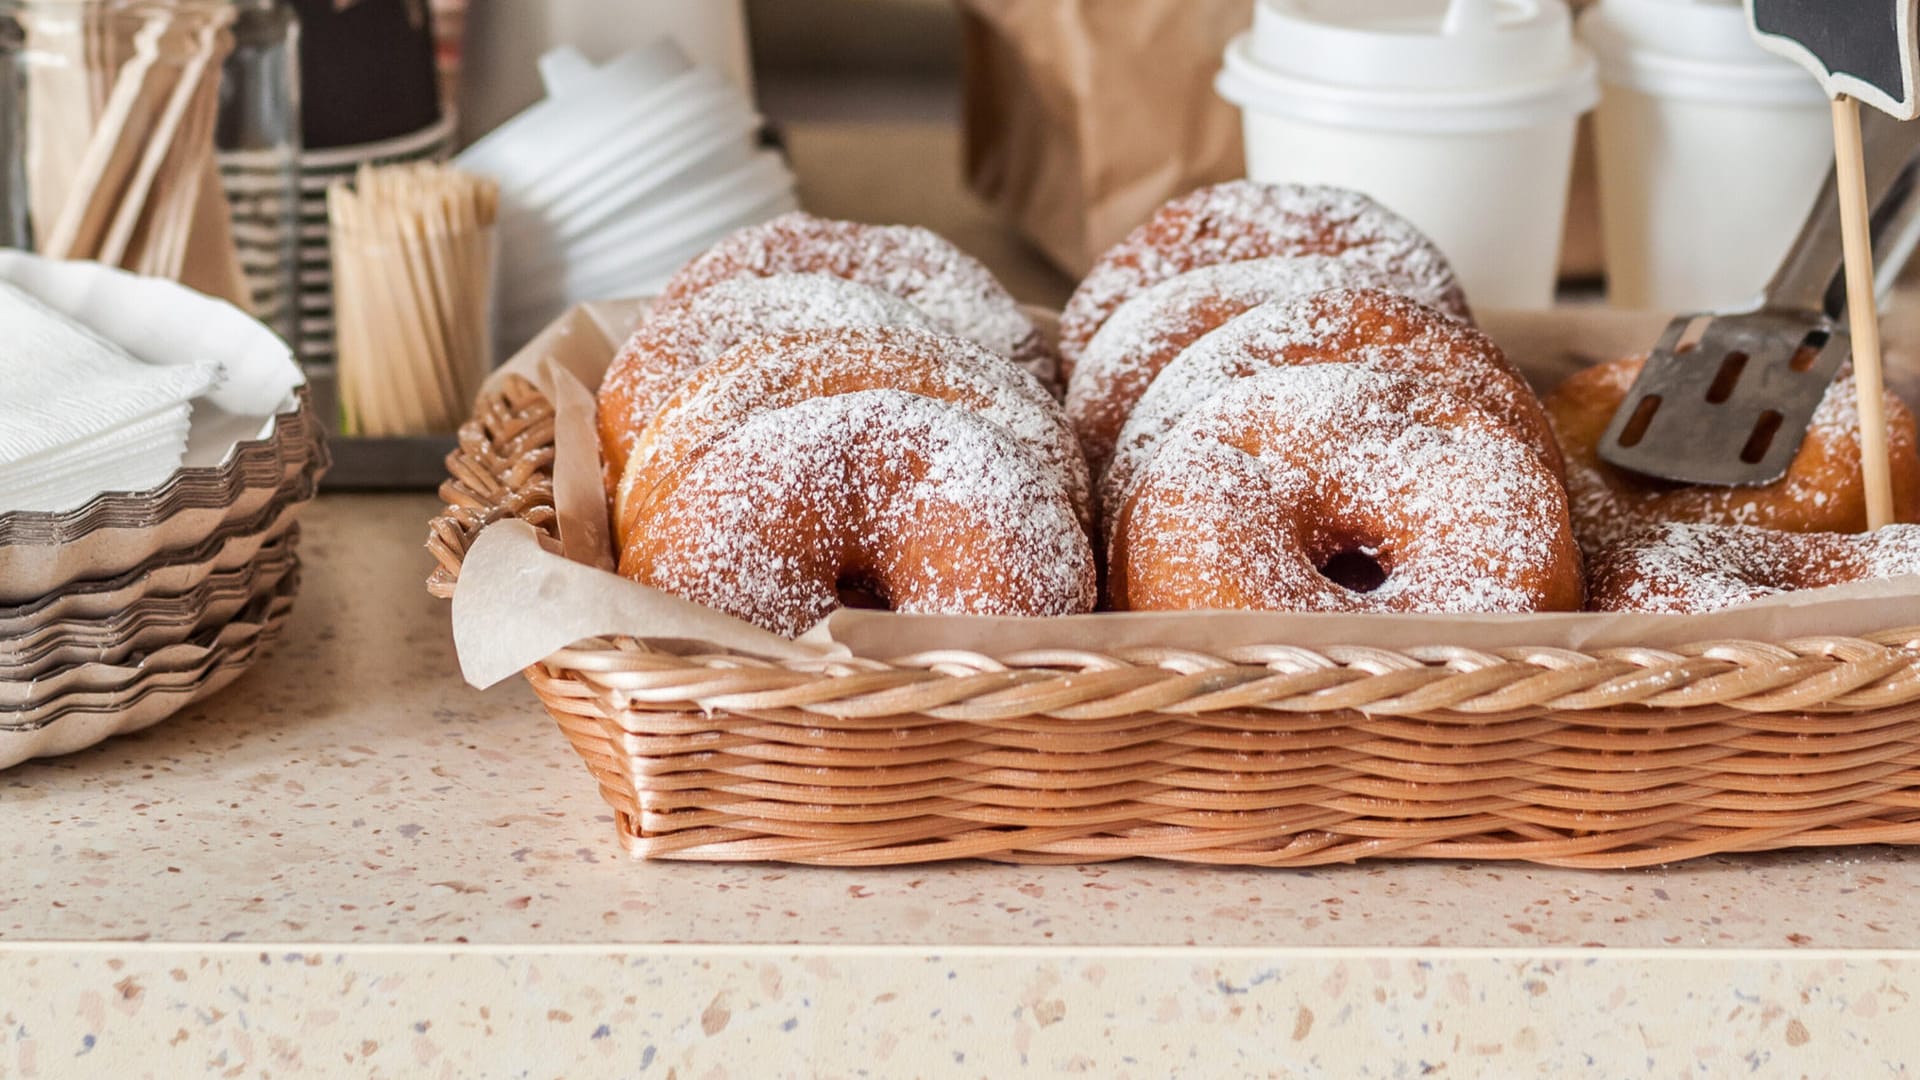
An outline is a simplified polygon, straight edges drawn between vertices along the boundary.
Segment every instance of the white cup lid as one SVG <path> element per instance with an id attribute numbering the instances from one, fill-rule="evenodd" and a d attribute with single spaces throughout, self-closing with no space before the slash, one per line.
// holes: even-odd
<path id="1" fill-rule="evenodd" d="M 1826 98 L 1818 82 L 1801 67 L 1761 48 L 1752 36 L 1741 0 L 1603 0 L 1580 16 L 1579 37 L 1596 53 L 1604 80 L 1658 95 L 1751 104 L 1821 104 Z"/>
<path id="2" fill-rule="evenodd" d="M 1230 44 L 1216 88 L 1229 100 L 1244 107 L 1320 122 L 1369 128 L 1440 133 L 1500 130 L 1556 121 L 1589 110 L 1598 98 L 1592 57 L 1573 39 L 1571 18 L 1563 0 L 1260 0 L 1252 29 Z"/>
<path id="3" fill-rule="evenodd" d="M 1250 43 L 1252 57 L 1277 74 L 1307 81 L 1366 88 L 1461 89 L 1537 83 L 1561 76 L 1576 65 L 1570 18 L 1562 0 L 1260 0 Z"/>

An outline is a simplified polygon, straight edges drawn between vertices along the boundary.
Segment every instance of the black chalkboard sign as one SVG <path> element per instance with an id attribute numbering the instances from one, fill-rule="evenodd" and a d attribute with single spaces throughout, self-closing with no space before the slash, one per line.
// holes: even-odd
<path id="1" fill-rule="evenodd" d="M 1819 77 L 1831 97 L 1844 94 L 1904 120 L 1913 119 L 1920 108 L 1915 85 L 1916 0 L 1746 0 L 1755 35 L 1764 47 L 1800 63 Z"/>

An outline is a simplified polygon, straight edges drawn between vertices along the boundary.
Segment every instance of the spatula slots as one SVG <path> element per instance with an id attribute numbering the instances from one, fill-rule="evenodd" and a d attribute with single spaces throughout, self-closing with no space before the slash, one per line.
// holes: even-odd
<path id="1" fill-rule="evenodd" d="M 1853 353 L 1842 270 L 1842 233 L 1836 179 L 1830 176 L 1794 243 L 1755 308 L 1743 312 L 1682 314 L 1668 325 L 1600 440 L 1601 459 L 1645 476 L 1673 482 L 1735 486 L 1768 484 L 1785 475 L 1825 394 Z M 1911 238 L 1920 216 L 1914 181 L 1920 166 L 1920 125 L 1906 125 L 1876 114 L 1868 118 L 1867 186 L 1882 277 L 1912 249 Z"/>

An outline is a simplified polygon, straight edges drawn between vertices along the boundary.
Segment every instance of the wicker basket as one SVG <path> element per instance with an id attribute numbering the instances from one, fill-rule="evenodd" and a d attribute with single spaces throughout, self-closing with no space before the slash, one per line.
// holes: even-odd
<path id="1" fill-rule="evenodd" d="M 989 656 L 951 651 L 896 661 L 767 661 L 736 655 L 674 655 L 627 639 L 583 641 L 527 669 L 525 675 L 593 773 L 632 854 L 652 858 L 886 865 L 959 858 L 1076 863 L 1135 857 L 1224 864 L 1304 866 L 1382 857 L 1519 860 L 1596 869 L 1641 866 L 1723 852 L 1920 840 L 1920 626 L 1855 638 L 1706 642 L 1676 649 L 1310 650 L 1278 644 L 1209 655 L 1170 650 Z M 510 516 L 552 530 L 553 409 L 536 388 L 516 377 L 482 398 L 478 417 L 463 428 L 428 544 L 440 564 L 428 587 L 449 597 L 468 544 L 486 524 Z"/>

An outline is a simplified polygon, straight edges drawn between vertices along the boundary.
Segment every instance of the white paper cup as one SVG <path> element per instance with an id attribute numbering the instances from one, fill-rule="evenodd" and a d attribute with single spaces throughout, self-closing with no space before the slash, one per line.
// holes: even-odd
<path id="1" fill-rule="evenodd" d="M 1215 88 L 1241 109 L 1248 171 L 1253 179 L 1332 184 L 1365 192 L 1415 223 L 1446 252 L 1474 305 L 1492 308 L 1535 309 L 1552 304 L 1577 120 L 1597 99 L 1593 59 L 1572 40 L 1570 18 L 1559 0 L 1341 0 L 1260 0 L 1252 30 L 1231 42 Z"/>
<path id="2" fill-rule="evenodd" d="M 1785 253 L 1823 182 L 1832 154 L 1827 101 L 1817 82 L 1804 70 L 1761 49 L 1749 36 L 1744 8 L 1735 0 L 1605 0 L 1581 16 L 1578 33 L 1599 59 L 1603 92 L 1595 128 L 1609 301 L 1621 307 L 1695 311 L 1741 307 L 1757 295 Z"/>

